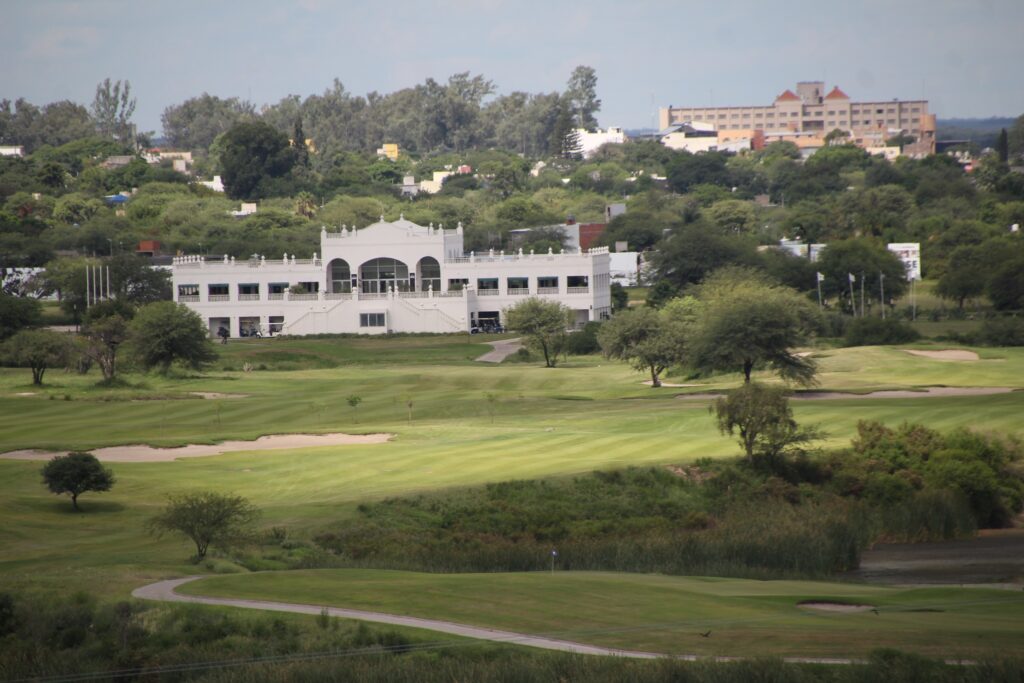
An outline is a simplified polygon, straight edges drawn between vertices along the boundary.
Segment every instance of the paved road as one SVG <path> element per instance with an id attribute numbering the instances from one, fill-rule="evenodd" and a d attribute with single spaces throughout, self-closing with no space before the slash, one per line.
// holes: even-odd
<path id="1" fill-rule="evenodd" d="M 655 659 L 665 655 L 653 653 L 613 649 L 519 633 L 483 628 L 439 620 L 426 619 L 358 610 L 328 607 L 329 616 L 423 629 L 471 638 L 581 654 L 614 655 L 635 658 Z M 162 581 L 135 589 L 131 594 L 136 598 L 162 601 L 195 603 L 317 615 L 321 613 L 323 607 L 300 604 L 253 600 L 217 598 L 178 594 L 175 589 L 180 585 L 205 577 L 196 576 Z"/>
<path id="2" fill-rule="evenodd" d="M 640 659 L 656 659 L 666 657 L 688 661 L 706 660 L 721 661 L 740 661 L 743 657 L 705 657 L 694 655 L 668 655 L 657 653 L 607 648 L 581 643 L 527 634 L 491 629 L 444 621 L 341 608 L 327 607 L 327 612 L 330 616 L 427 630 L 482 640 L 581 654 L 613 656 Z M 251 609 L 319 615 L 324 608 L 312 605 L 255 600 L 206 597 L 179 594 L 175 590 L 178 586 L 205 577 L 195 576 L 161 581 L 135 589 L 132 593 L 133 597 L 150 600 L 206 604 Z M 809 658 L 794 657 L 782 659 L 788 663 L 801 663 L 847 665 L 864 662 L 864 660 L 845 658 Z M 948 663 L 969 663 L 951 661 Z"/>
<path id="3" fill-rule="evenodd" d="M 522 348 L 521 340 L 518 338 L 512 339 L 487 342 L 492 346 L 493 350 L 475 359 L 480 362 L 497 363 L 501 362 L 510 355 Z"/>

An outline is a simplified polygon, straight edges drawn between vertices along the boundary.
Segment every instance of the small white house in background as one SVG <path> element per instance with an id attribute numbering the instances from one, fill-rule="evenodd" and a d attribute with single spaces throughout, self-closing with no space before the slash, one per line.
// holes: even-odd
<path id="1" fill-rule="evenodd" d="M 199 185 L 200 184 L 216 192 L 224 193 L 225 189 L 222 180 L 221 176 L 215 175 L 212 181 L 199 181 Z"/>
<path id="2" fill-rule="evenodd" d="M 256 202 L 242 202 L 240 210 L 228 212 L 235 217 L 242 217 L 254 214 L 258 212 L 258 206 Z"/>
<path id="3" fill-rule="evenodd" d="M 12 146 L 9 145 L 5 146 L 0 146 L 0 156 L 9 157 L 24 157 L 25 155 L 23 146 Z"/>
<path id="4" fill-rule="evenodd" d="M 171 270 L 175 298 L 201 315 L 214 336 L 222 328 L 232 337 L 261 334 L 282 334 L 423 332 L 434 333 L 462 332 L 503 320 L 503 310 L 532 296 L 560 302 L 573 311 L 576 326 L 610 315 L 610 256 L 606 247 L 557 253 L 464 253 L 462 225 L 454 230 L 418 225 L 402 218 L 394 222 L 380 221 L 362 229 L 321 230 L 321 252 L 303 260 L 287 254 L 275 261 L 258 255 L 244 261 L 226 257 L 208 260 L 200 256 L 175 257 Z"/>
<path id="5" fill-rule="evenodd" d="M 908 280 L 921 280 L 920 243 L 889 243 L 887 246 L 888 250 L 896 254 L 903 263 L 906 270 Z"/>
<path id="6" fill-rule="evenodd" d="M 579 136 L 580 144 L 580 152 L 584 158 L 591 158 L 601 146 L 605 144 L 623 144 L 627 139 L 622 127 L 610 127 L 605 130 L 598 129 L 592 132 L 582 128 L 575 129 Z"/>

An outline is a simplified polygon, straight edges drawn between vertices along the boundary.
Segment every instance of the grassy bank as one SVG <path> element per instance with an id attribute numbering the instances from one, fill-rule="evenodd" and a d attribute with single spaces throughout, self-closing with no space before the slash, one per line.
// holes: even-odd
<path id="1" fill-rule="evenodd" d="M 865 656 L 875 648 L 890 647 L 933 656 L 985 658 L 1016 651 L 1024 634 L 1024 596 L 1018 592 L 952 588 L 903 589 L 803 581 L 770 581 L 589 572 L 547 572 L 445 575 L 373 570 L 321 570 L 212 577 L 181 587 L 183 593 L 345 607 L 432 618 L 562 638 L 606 646 L 676 654 L 794 656 Z M 815 611 L 797 607 L 804 600 L 874 605 L 879 612 L 844 613 Z"/>

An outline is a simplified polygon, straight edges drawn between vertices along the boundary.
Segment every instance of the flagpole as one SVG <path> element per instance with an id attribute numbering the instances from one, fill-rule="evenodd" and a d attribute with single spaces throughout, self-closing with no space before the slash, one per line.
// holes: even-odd
<path id="1" fill-rule="evenodd" d="M 885 308 L 884 285 L 884 273 L 880 272 L 881 305 L 882 309 L 882 319 L 884 320 L 886 315 Z"/>

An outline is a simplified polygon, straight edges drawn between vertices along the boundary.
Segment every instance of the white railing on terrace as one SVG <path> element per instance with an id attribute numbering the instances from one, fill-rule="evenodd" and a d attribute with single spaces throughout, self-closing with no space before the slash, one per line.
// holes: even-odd
<path id="1" fill-rule="evenodd" d="M 208 301 L 213 302 L 225 302 L 230 301 L 230 294 L 209 294 L 208 297 Z"/>
<path id="2" fill-rule="evenodd" d="M 476 292 L 478 296 L 499 296 L 499 289 L 477 289 Z"/>
<path id="3" fill-rule="evenodd" d="M 507 292 L 509 296 L 524 296 L 529 295 L 530 291 L 529 288 L 508 288 Z"/>
<path id="4" fill-rule="evenodd" d="M 268 300 L 284 300 L 284 293 L 268 293 Z"/>
<path id="5" fill-rule="evenodd" d="M 567 287 L 567 294 L 588 294 L 590 290 L 589 291 L 589 287 L 583 286 L 585 287 Z"/>
<path id="6" fill-rule="evenodd" d="M 198 294 L 190 295 L 179 294 L 178 299 L 179 302 L 200 302 L 200 297 Z"/>
<path id="7" fill-rule="evenodd" d="M 555 295 L 559 294 L 559 287 L 538 287 L 537 293 L 541 295 Z"/>
<path id="8" fill-rule="evenodd" d="M 257 292 L 257 294 L 238 294 L 238 301 L 256 301 L 260 300 L 260 296 Z"/>
<path id="9" fill-rule="evenodd" d="M 319 293 L 293 293 L 289 292 L 288 295 L 288 301 L 314 301 L 319 299 Z"/>
<path id="10" fill-rule="evenodd" d="M 172 264 L 174 268 L 182 268 L 217 267 L 222 266 L 256 268 L 267 266 L 284 266 L 313 265 L 318 266 L 323 265 L 323 260 L 315 254 L 312 259 L 299 259 L 294 256 L 288 257 L 278 260 L 272 260 L 261 257 L 257 259 L 245 259 L 239 260 L 234 257 L 210 258 L 199 256 L 189 256 L 173 257 Z"/>
<path id="11" fill-rule="evenodd" d="M 445 263 L 449 264 L 470 263 L 476 263 L 513 262 L 523 260 L 553 260 L 559 258 L 577 258 L 609 253 L 609 249 L 605 247 L 596 247 L 588 250 L 573 250 L 569 251 L 563 250 L 557 253 L 550 251 L 546 253 L 533 253 L 525 254 L 521 251 L 507 253 L 490 251 L 484 254 L 478 254 L 471 252 L 468 256 L 460 257 L 450 257 L 445 259 Z"/>

